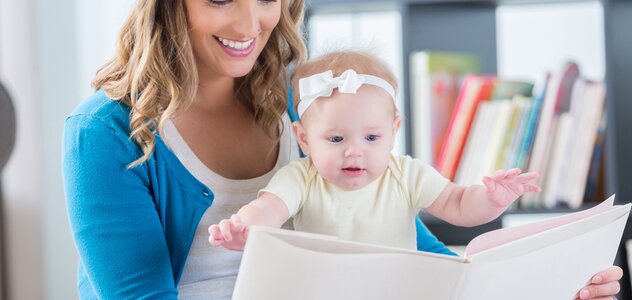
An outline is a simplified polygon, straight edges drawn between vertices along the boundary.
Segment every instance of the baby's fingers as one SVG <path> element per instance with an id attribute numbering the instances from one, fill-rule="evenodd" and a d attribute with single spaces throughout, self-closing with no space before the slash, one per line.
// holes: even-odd
<path id="1" fill-rule="evenodd" d="M 540 192 L 541 190 L 542 189 L 538 186 L 534 184 L 528 183 L 527 182 L 524 186 L 524 191 L 527 192 Z"/>
<path id="2" fill-rule="evenodd" d="M 537 172 L 526 172 L 528 173 L 524 173 L 517 176 L 517 179 L 521 182 L 526 182 L 530 181 L 539 177 L 539 173 Z"/>
<path id="3" fill-rule="evenodd" d="M 236 230 L 244 225 L 243 221 L 242 221 L 240 216 L 237 214 L 233 214 L 230 219 L 234 226 Z"/>
<path id="4" fill-rule="evenodd" d="M 518 168 L 512 168 L 506 172 L 506 177 L 510 179 L 515 177 L 521 173 L 521 170 Z"/>
<path id="5" fill-rule="evenodd" d="M 488 192 L 494 192 L 496 189 L 496 181 L 492 178 L 488 176 L 484 176 L 482 180 Z"/>
<path id="6" fill-rule="evenodd" d="M 226 242 L 232 241 L 232 235 L 231 230 L 233 226 L 232 225 L 232 221 L 227 219 L 223 219 L 225 220 L 220 221 L 219 225 L 219 229 L 224 238 Z"/>
<path id="7" fill-rule="evenodd" d="M 521 170 L 517 168 L 513 168 L 509 170 L 498 170 L 491 176 L 495 181 L 499 181 L 510 180 L 514 178 L 519 174 L 520 174 Z"/>
<path id="8" fill-rule="evenodd" d="M 209 237 L 209 243 L 214 246 L 218 246 L 222 244 L 224 241 L 224 239 L 217 224 L 214 224 L 209 227 L 208 231 L 210 236 Z"/>

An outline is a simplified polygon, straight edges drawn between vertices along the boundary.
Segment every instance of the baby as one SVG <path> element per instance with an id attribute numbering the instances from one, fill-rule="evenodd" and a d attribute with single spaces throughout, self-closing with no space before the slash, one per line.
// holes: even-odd
<path id="1" fill-rule="evenodd" d="M 279 227 L 292 216 L 295 230 L 338 236 L 343 239 L 416 250 L 415 217 L 421 209 L 450 223 L 461 226 L 474 226 L 494 220 L 515 200 L 526 192 L 538 192 L 541 188 L 529 182 L 537 177 L 538 173 L 523 173 L 518 169 L 500 170 L 490 177 L 483 177 L 483 185 L 462 186 L 450 182 L 431 167 L 409 156 L 396 156 L 391 153 L 402 119 L 398 114 L 395 103 L 396 80 L 389 68 L 380 60 L 366 53 L 347 51 L 331 53 L 310 61 L 296 68 L 292 84 L 300 98 L 297 110 L 301 120 L 293 124 L 293 129 L 302 150 L 309 157 L 296 160 L 279 170 L 254 201 L 243 207 L 231 218 L 209 227 L 209 243 L 235 250 L 243 250 L 249 225 L 258 225 Z"/>

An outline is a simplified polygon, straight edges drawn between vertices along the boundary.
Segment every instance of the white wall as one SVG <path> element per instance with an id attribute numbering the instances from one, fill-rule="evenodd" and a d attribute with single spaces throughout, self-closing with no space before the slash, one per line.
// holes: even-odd
<path id="1" fill-rule="evenodd" d="M 525 78 L 533 80 L 541 78 L 545 71 L 557 72 L 564 62 L 572 60 L 578 63 L 582 74 L 589 79 L 600 80 L 604 78 L 605 70 L 605 49 L 603 7 L 600 2 L 588 2 L 502 6 L 497 9 L 497 33 L 498 73 L 502 76 Z"/>
<path id="2" fill-rule="evenodd" d="M 42 157 L 43 192 L 42 229 L 44 280 L 44 296 L 48 299 L 77 299 L 75 284 L 76 278 L 77 256 L 72 242 L 65 210 L 61 174 L 61 143 L 64 119 L 72 109 L 79 96 L 78 89 L 76 37 L 73 33 L 75 24 L 74 0 L 36 0 L 36 50 L 38 93 L 37 105 L 40 111 L 41 131 Z"/>
<path id="3" fill-rule="evenodd" d="M 20 1 L 0 0 L 0 78 L 14 98 L 17 114 L 18 129 L 16 147 L 3 175 L 6 245 L 9 299 L 77 299 L 76 286 L 77 255 L 70 235 L 65 208 L 61 176 L 61 141 L 64 118 L 83 99 L 91 93 L 90 81 L 95 71 L 113 53 L 115 36 L 133 0 L 88 1 L 72 0 L 24 0 Z"/>
<path id="4" fill-rule="evenodd" d="M 0 0 L 0 77 L 14 99 L 17 116 L 17 134 L 16 147 L 3 175 L 5 224 L 3 224 L 5 233 L 6 277 L 9 292 L 9 299 L 43 299 L 42 252 L 42 219 L 44 191 L 42 159 L 41 125 L 39 111 L 35 57 L 34 18 L 34 1 L 30 0 L 18 1 Z"/>

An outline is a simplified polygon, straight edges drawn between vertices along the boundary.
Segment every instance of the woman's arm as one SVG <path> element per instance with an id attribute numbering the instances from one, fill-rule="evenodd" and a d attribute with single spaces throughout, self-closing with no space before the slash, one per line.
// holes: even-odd
<path id="1" fill-rule="evenodd" d="M 72 233 L 79 255 L 94 293 L 99 299 L 133 299 L 146 298 L 177 299 L 177 292 L 163 228 L 154 202 L 146 164 L 130 170 L 126 169 L 127 164 L 139 157 L 122 130 L 116 130 L 96 117 L 88 115 L 79 115 L 68 118 L 65 126 L 63 150 L 63 172 L 66 202 Z"/>

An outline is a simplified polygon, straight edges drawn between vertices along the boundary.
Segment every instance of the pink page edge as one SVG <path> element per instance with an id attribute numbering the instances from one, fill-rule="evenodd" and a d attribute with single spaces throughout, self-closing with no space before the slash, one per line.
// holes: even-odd
<path id="1" fill-rule="evenodd" d="M 591 208 L 585 210 L 546 220 L 508 228 L 504 228 L 488 232 L 480 235 L 473 239 L 467 246 L 465 252 L 466 257 L 473 254 L 529 236 L 566 224 L 595 215 L 608 210 L 613 206 L 615 194 L 601 203 Z"/>

